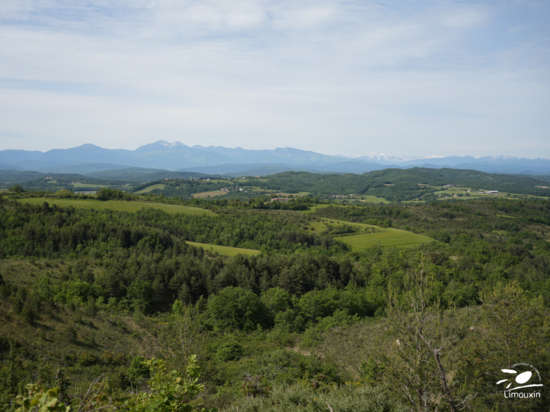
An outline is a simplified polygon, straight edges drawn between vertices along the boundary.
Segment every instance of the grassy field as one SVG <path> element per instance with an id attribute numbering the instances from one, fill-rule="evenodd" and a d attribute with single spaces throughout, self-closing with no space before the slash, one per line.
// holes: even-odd
<path id="1" fill-rule="evenodd" d="M 212 191 L 208 191 L 196 193 L 192 194 L 192 197 L 195 198 L 202 199 L 207 198 L 211 198 L 225 195 L 229 192 L 226 190 L 216 190 Z"/>
<path id="2" fill-rule="evenodd" d="M 366 224 L 333 219 L 322 219 L 322 220 L 310 223 L 310 228 L 317 233 L 322 233 L 327 230 L 331 226 L 343 226 L 352 227 L 356 233 L 333 237 L 334 239 L 343 242 L 350 246 L 353 251 L 359 251 L 378 246 L 385 247 L 415 247 L 434 240 L 430 237 L 399 229 L 389 228 Z"/>
<path id="3" fill-rule="evenodd" d="M 320 234 L 326 231 L 331 226 L 343 226 L 352 227 L 356 232 L 367 231 L 372 232 L 372 230 L 386 230 L 378 226 L 361 223 L 325 218 L 320 219 L 322 220 L 312 222 L 309 226 L 315 233 Z"/>
<path id="4" fill-rule="evenodd" d="M 388 200 L 383 198 L 371 195 L 362 195 L 360 198 L 362 202 L 369 203 L 381 203 L 385 204 L 390 203 Z"/>
<path id="5" fill-rule="evenodd" d="M 134 193 L 141 194 L 143 194 L 152 192 L 154 190 L 162 190 L 167 186 L 164 184 L 155 184 L 144 188 Z"/>
<path id="6" fill-rule="evenodd" d="M 318 210 L 322 208 L 333 206 L 337 206 L 334 204 L 316 204 L 312 206 L 307 210 L 303 211 L 303 213 L 314 213 Z"/>
<path id="7" fill-rule="evenodd" d="M 72 182 L 72 186 L 75 188 L 93 188 L 106 187 L 106 185 L 98 184 L 93 184 L 78 182 Z"/>
<path id="8" fill-rule="evenodd" d="M 92 199 L 64 199 L 56 198 L 39 197 L 35 198 L 27 198 L 19 199 L 19 201 L 36 205 L 40 205 L 46 202 L 53 205 L 54 204 L 60 207 L 69 207 L 93 209 L 132 212 L 136 212 L 143 208 L 152 208 L 161 210 L 167 213 L 173 214 L 204 215 L 210 215 L 214 217 L 215 213 L 209 210 L 188 206 L 167 204 L 154 202 L 140 201 L 135 201 L 113 200 L 103 201 Z"/>
<path id="9" fill-rule="evenodd" d="M 240 254 L 247 255 L 256 255 L 260 254 L 260 250 L 233 247 L 217 245 L 197 242 L 187 241 L 187 243 L 193 246 L 202 248 L 202 249 L 215 252 L 221 255 L 228 256 L 235 256 Z"/>
<path id="10" fill-rule="evenodd" d="M 359 251 L 378 246 L 385 247 L 396 247 L 400 248 L 409 247 L 415 247 L 433 241 L 433 239 L 427 236 L 417 234 L 404 230 L 389 228 L 379 228 L 379 231 L 372 233 L 336 237 L 335 239 L 349 245 L 353 251 Z"/>

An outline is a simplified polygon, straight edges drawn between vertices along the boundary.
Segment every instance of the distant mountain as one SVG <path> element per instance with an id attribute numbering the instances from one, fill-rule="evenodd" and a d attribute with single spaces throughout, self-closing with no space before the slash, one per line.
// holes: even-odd
<path id="1" fill-rule="evenodd" d="M 106 171 L 112 171 L 128 169 L 128 167 L 124 165 L 107 163 L 83 163 L 81 164 L 75 164 L 67 166 L 58 166 L 54 168 L 55 173 L 73 174 L 74 173 L 78 174 L 91 175 L 95 173 Z"/>
<path id="2" fill-rule="evenodd" d="M 388 168 L 405 168 L 416 167 L 468 169 L 494 173 L 550 175 L 550 159 L 536 159 L 493 157 L 448 157 L 405 160 L 385 155 L 354 158 L 326 155 L 314 152 L 290 148 L 278 148 L 270 150 L 256 150 L 207 146 L 189 146 L 179 142 L 158 141 L 140 147 L 136 150 L 108 149 L 89 144 L 67 149 L 56 149 L 45 152 L 18 150 L 8 150 L 0 151 L 0 169 L 25 170 L 54 173 L 76 173 L 87 174 L 120 169 L 136 168 L 216 174 L 239 175 L 263 175 L 292 170 L 325 173 L 361 173 Z"/>
<path id="3" fill-rule="evenodd" d="M 466 169 L 478 170 L 490 173 L 524 174 L 539 175 L 545 175 L 550 174 L 550 159 L 532 159 L 505 157 L 484 157 L 478 158 L 466 156 L 464 157 L 448 157 L 414 160 L 400 163 L 400 167 L 409 167 L 414 166 L 421 167 Z"/>

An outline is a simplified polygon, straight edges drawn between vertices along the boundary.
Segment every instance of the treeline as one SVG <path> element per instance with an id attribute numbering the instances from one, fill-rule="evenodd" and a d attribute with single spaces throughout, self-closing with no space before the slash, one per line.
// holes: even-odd
<path id="1" fill-rule="evenodd" d="M 346 250 L 346 246 L 336 242 L 329 237 L 316 235 L 306 230 L 307 219 L 305 216 L 286 214 L 275 215 L 268 218 L 263 214 L 239 212 L 227 213 L 220 217 L 179 215 L 173 216 L 155 209 L 144 209 L 136 214 L 107 211 L 81 210 L 51 206 L 47 202 L 38 207 L 0 199 L 0 215 L 2 222 L 0 229 L 0 256 L 15 255 L 53 257 L 72 251 L 80 253 L 101 255 L 118 246 L 125 248 L 137 246 L 140 250 L 144 247 L 161 250 L 175 243 L 181 243 L 187 240 L 231 246 L 267 250 L 289 251 L 314 249 L 319 253 L 333 253 Z"/>
<path id="2" fill-rule="evenodd" d="M 451 234 L 469 233 L 477 237 L 484 236 L 490 236 L 492 231 L 501 231 L 508 236 L 520 232 L 529 237 L 536 237 L 538 231 L 534 230 L 533 225 L 550 225 L 550 201 L 542 199 L 518 200 L 494 199 L 476 199 L 465 202 L 457 200 L 430 202 L 422 204 L 400 205 L 395 204 L 389 205 L 366 204 L 359 206 L 350 206 L 344 207 L 332 206 L 317 209 L 314 215 L 318 216 L 386 226 L 392 225 L 421 233 L 434 234 L 445 231 Z"/>

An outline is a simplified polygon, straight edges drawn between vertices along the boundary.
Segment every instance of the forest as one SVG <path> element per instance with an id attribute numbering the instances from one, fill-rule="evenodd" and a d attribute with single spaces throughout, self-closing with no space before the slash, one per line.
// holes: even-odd
<path id="1" fill-rule="evenodd" d="M 545 197 L 485 198 L 415 202 L 344 204 L 311 194 L 279 201 L 267 197 L 185 200 L 102 188 L 95 197 L 85 199 L 71 191 L 31 192 L 21 189 L 0 192 L 0 406 L 1 410 L 256 411 L 487 411 L 546 410 L 550 394 L 546 383 L 537 399 L 508 399 L 496 382 L 505 378 L 502 371 L 520 363 L 535 366 L 545 384 L 550 374 L 550 203 Z M 316 183 L 300 179 L 275 187 L 287 175 L 270 178 L 272 189 L 315 192 Z M 382 186 L 377 196 L 392 188 L 395 198 L 408 199 L 408 191 L 395 186 Z M 512 187 L 523 185 L 521 180 L 497 186 L 515 193 Z M 362 240 L 353 247 L 345 240 L 351 236 Z M 261 188 L 266 180 L 258 179 L 248 183 Z M 449 176 L 443 176 L 440 183 L 449 183 Z M 240 254 L 243 248 L 257 253 Z M 398 242 L 404 235 L 412 242 Z"/>

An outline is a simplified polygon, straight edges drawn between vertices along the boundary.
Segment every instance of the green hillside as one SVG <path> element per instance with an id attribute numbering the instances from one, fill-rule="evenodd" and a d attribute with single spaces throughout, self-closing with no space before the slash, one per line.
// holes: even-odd
<path id="1" fill-rule="evenodd" d="M 21 202 L 37 205 L 43 204 L 44 202 L 61 207 L 69 207 L 90 209 L 99 210 L 108 210 L 130 212 L 136 212 L 144 208 L 148 208 L 160 210 L 167 213 L 173 214 L 204 215 L 214 215 L 214 213 L 208 210 L 195 207 L 162 203 L 155 202 L 141 201 L 110 200 L 104 201 L 92 199 L 64 199 L 47 197 L 20 198 Z"/>
<path id="2" fill-rule="evenodd" d="M 543 377 L 550 374 L 547 320 L 550 316 L 550 202 L 530 197 L 519 200 L 492 198 L 410 204 L 361 203 L 349 205 L 310 198 L 311 209 L 306 213 L 289 202 L 271 202 L 265 199 L 230 200 L 146 201 L 146 197 L 105 189 L 97 195 L 115 200 L 82 199 L 64 192 L 46 197 L 38 193 L 2 192 L 0 202 L 0 410 L 11 411 L 24 402 L 48 403 L 77 410 L 174 410 L 177 406 L 188 410 L 251 411 L 374 410 L 410 410 L 418 400 L 429 399 L 429 410 L 448 410 L 451 402 L 465 402 L 466 410 L 492 411 L 509 410 L 509 404 L 495 384 L 501 377 L 501 369 L 517 359 L 536 366 Z M 545 391 L 524 410 L 545 410 Z M 447 394 L 440 384 L 441 367 L 449 378 Z M 412 399 L 407 396 L 406 386 L 417 389 Z M 433 348 L 441 348 L 437 362 Z"/>
<path id="3" fill-rule="evenodd" d="M 402 201 L 429 201 L 445 199 L 470 199 L 488 197 L 523 199 L 527 197 L 550 197 L 550 187 L 545 179 L 521 175 L 490 174 L 471 170 L 418 168 L 404 169 L 388 169 L 361 174 L 320 174 L 304 172 L 287 172 L 261 177 L 214 177 L 196 173 L 174 172 L 151 169 L 131 168 L 94 173 L 88 176 L 73 174 L 42 174 L 31 172 L 8 171 L 0 175 L 0 188 L 7 188 L 19 183 L 22 189 L 54 192 L 63 189 L 75 191 L 97 191 L 103 188 L 119 189 L 129 193 L 158 195 L 183 199 L 190 199 L 211 194 L 220 200 L 246 200 L 254 198 L 269 202 L 274 198 L 286 202 L 294 198 L 321 198 L 327 201 L 337 201 L 341 203 L 378 203 Z"/>
<path id="4" fill-rule="evenodd" d="M 397 229 L 388 228 L 369 234 L 364 234 L 335 237 L 335 239 L 345 243 L 350 246 L 353 251 L 358 251 L 378 246 L 383 247 L 396 247 L 400 248 L 407 247 L 415 247 L 434 240 L 426 236 L 415 234 L 411 232 Z"/>
<path id="5" fill-rule="evenodd" d="M 526 176 L 490 174 L 471 170 L 415 168 L 409 169 L 388 169 L 366 173 L 362 175 L 348 174 L 318 174 L 303 172 L 287 172 L 255 179 L 251 178 L 247 179 L 249 184 L 271 189 L 292 192 L 308 191 L 314 194 L 320 195 L 341 194 L 357 194 L 377 196 L 390 200 L 407 200 L 426 197 L 433 198 L 432 194 L 446 185 L 459 185 L 474 189 L 495 190 L 512 193 L 550 196 L 550 189 L 544 188 L 545 184 L 544 180 Z"/>
<path id="6" fill-rule="evenodd" d="M 235 256 L 241 254 L 250 256 L 259 254 L 260 252 L 259 250 L 240 248 L 225 246 L 210 244 L 206 243 L 194 242 L 188 241 L 187 243 L 192 246 L 198 247 L 203 249 L 217 253 L 221 255 L 228 256 Z"/>

